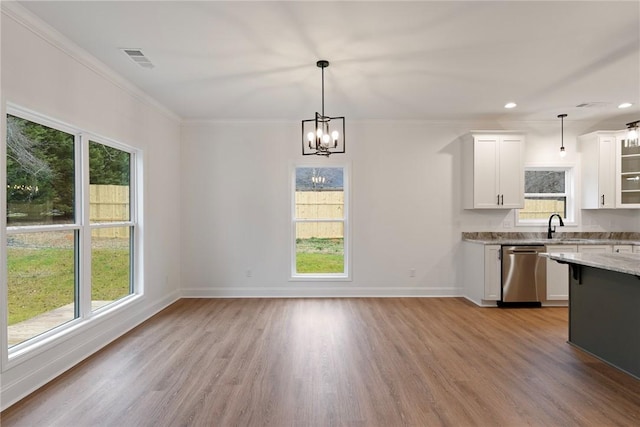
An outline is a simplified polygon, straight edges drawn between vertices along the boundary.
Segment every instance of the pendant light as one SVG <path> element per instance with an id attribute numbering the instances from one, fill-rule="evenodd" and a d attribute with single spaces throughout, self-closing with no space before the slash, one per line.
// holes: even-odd
<path id="1" fill-rule="evenodd" d="M 322 71 L 322 106 L 321 113 L 315 112 L 315 119 L 302 120 L 302 155 L 319 155 L 327 157 L 335 153 L 345 153 L 345 117 L 330 117 L 325 115 L 324 104 L 324 69 L 329 66 L 329 61 L 325 60 L 319 60 L 316 64 Z"/>
<path id="2" fill-rule="evenodd" d="M 561 143 L 560 152 L 559 154 L 561 158 L 563 158 L 567 155 L 564 145 L 563 139 L 564 129 L 563 122 L 565 117 L 567 117 L 567 114 L 561 114 L 557 116 L 557 117 L 561 119 Z"/>
<path id="3" fill-rule="evenodd" d="M 632 122 L 626 124 L 627 128 L 628 128 L 626 145 L 630 147 L 635 147 L 639 146 L 638 129 L 638 125 L 640 122 L 640 120 Z"/>

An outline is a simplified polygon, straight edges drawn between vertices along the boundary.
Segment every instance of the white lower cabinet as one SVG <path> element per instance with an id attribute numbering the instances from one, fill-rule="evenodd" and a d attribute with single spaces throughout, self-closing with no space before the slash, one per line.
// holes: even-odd
<path id="1" fill-rule="evenodd" d="M 465 295 L 468 299 L 481 306 L 495 306 L 497 301 L 501 301 L 501 245 L 486 245 L 468 242 L 463 242 L 464 260 L 464 287 Z M 564 305 L 560 301 L 568 301 L 569 277 L 569 269 L 567 264 L 561 264 L 553 260 L 546 259 L 546 291 L 545 300 L 551 305 Z M 545 251 L 549 253 L 610 253 L 614 252 L 623 253 L 640 253 L 640 245 L 564 245 L 545 245 Z"/>
<path id="2" fill-rule="evenodd" d="M 484 259 L 485 266 L 484 271 L 484 299 L 487 300 L 496 301 L 501 300 L 501 245 L 486 245 Z"/>
<path id="3" fill-rule="evenodd" d="M 466 298 L 478 305 L 483 306 L 496 306 L 496 301 L 501 300 L 501 258 L 500 260 L 501 249 L 501 245 L 487 245 L 470 242 L 463 242 L 463 268 L 464 294 Z"/>
<path id="4" fill-rule="evenodd" d="M 613 246 L 611 245 L 579 245 L 577 249 L 577 252 L 582 253 L 612 253 L 613 251 Z"/>
<path id="5" fill-rule="evenodd" d="M 546 299 L 552 301 L 562 300 L 565 301 L 569 299 L 568 291 L 569 287 L 569 268 L 567 264 L 561 264 L 553 260 L 547 259 L 546 272 L 547 270 L 546 277 L 547 281 L 546 288 Z M 550 253 L 554 252 L 567 253 L 575 253 L 578 249 L 576 245 L 547 245 L 544 250 Z"/>
<path id="6" fill-rule="evenodd" d="M 546 277 L 547 279 L 546 300 L 551 301 L 565 301 L 569 299 L 568 291 L 569 283 L 569 268 L 567 264 L 561 264 L 553 260 L 547 259 L 547 272 Z M 605 253 L 620 252 L 618 253 L 631 252 L 634 248 L 630 245 L 546 245 L 545 251 L 551 253 L 573 253 L 577 252 L 582 253 Z"/>

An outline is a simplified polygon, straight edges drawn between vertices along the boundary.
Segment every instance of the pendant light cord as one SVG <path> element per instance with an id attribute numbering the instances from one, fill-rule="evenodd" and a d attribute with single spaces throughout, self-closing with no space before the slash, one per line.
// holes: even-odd
<path id="1" fill-rule="evenodd" d="M 567 114 L 561 114 L 556 117 L 561 118 L 561 149 L 564 149 L 564 144 L 563 140 L 564 134 L 564 118 L 567 117 Z"/>
<path id="2" fill-rule="evenodd" d="M 326 67 L 321 67 L 322 75 L 322 114 L 323 118 L 325 116 L 324 105 L 324 68 Z"/>

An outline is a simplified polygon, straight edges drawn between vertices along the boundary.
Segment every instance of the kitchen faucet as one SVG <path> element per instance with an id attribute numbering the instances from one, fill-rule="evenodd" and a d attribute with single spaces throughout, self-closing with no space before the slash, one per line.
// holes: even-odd
<path id="1" fill-rule="evenodd" d="M 552 233 L 555 233 L 556 229 L 555 225 L 552 230 L 551 225 L 551 223 L 554 216 L 559 218 L 559 226 L 563 227 L 564 225 L 562 218 L 559 214 L 555 213 L 549 217 L 548 229 L 547 234 L 547 238 L 550 239 L 552 238 Z"/>

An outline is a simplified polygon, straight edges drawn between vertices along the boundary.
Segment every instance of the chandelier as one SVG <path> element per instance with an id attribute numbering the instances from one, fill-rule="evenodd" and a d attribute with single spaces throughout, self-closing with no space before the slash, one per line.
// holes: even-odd
<path id="1" fill-rule="evenodd" d="M 322 106 L 321 113 L 315 112 L 315 119 L 302 120 L 302 155 L 314 155 L 329 156 L 334 153 L 345 153 L 345 117 L 330 117 L 325 115 L 324 106 L 324 69 L 329 66 L 329 61 L 325 60 L 319 60 L 316 64 L 322 71 Z"/>
<path id="2" fill-rule="evenodd" d="M 312 188 L 317 191 L 321 190 L 323 188 L 326 181 L 326 177 L 317 172 L 315 168 L 314 167 L 312 177 L 311 175 Z"/>

